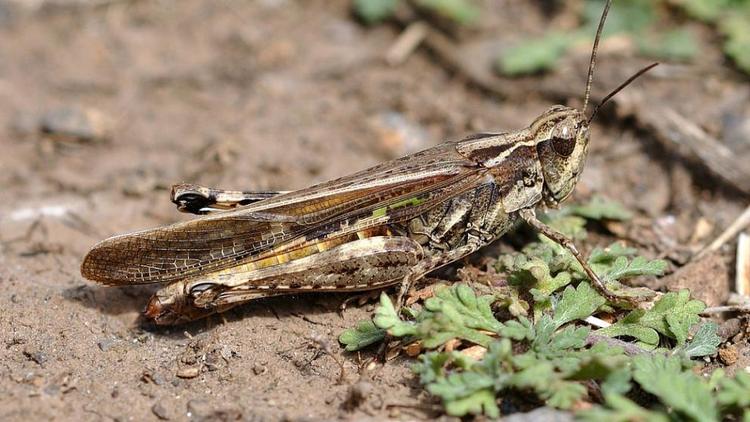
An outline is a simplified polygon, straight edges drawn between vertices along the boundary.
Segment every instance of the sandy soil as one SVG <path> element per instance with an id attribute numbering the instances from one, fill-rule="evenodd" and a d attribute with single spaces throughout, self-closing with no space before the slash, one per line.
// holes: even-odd
<path id="1" fill-rule="evenodd" d="M 263 300 L 199 322 L 173 328 L 153 328 L 138 318 L 153 288 L 104 288 L 83 280 L 78 270 L 82 257 L 93 244 L 107 236 L 185 219 L 169 201 L 169 185 L 183 181 L 232 189 L 294 189 L 359 170 L 388 159 L 471 133 L 523 127 L 552 103 L 543 94 L 501 99 L 470 87 L 461 76 L 445 70 L 431 55 L 419 51 L 398 67 L 387 66 L 381 58 L 399 32 L 395 26 L 363 27 L 351 18 L 347 1 L 303 1 L 266 0 L 254 2 L 181 0 L 112 2 L 97 7 L 85 2 L 49 2 L 53 6 L 35 10 L 23 2 L 0 2 L 0 309 L 0 419 L 135 420 L 222 420 L 421 419 L 435 416 L 433 403 L 410 373 L 408 359 L 397 359 L 372 371 L 360 371 L 359 365 L 373 353 L 346 354 L 337 343 L 338 333 L 371 314 L 374 305 L 353 306 L 341 315 L 336 311 L 344 295 L 314 295 Z M 734 219 L 744 206 L 741 195 L 648 141 L 650 135 L 608 113 L 593 129 L 592 155 L 577 193 L 578 199 L 602 192 L 641 214 L 622 228 L 648 256 L 669 256 L 677 268 L 686 250 L 694 250 Z M 712 306 L 726 301 L 733 263 L 729 249 L 706 263 L 692 263 L 664 282 L 663 288 L 690 287 Z M 524 2 L 511 2 L 506 14 L 487 17 L 492 37 L 517 37 L 546 18 Z M 87 113 L 92 140 L 71 140 L 45 133 L 62 117 Z M 586 48 L 555 76 L 572 80 L 571 86 L 583 86 Z M 614 53 L 599 75 L 602 87 L 615 85 L 627 57 Z M 695 80 L 661 80 L 643 82 L 668 98 Z M 720 88 L 704 84 L 705 89 L 748 91 L 745 84 L 719 80 Z M 747 341 L 739 344 L 739 368 L 749 365 Z M 704 98 L 671 99 L 686 110 Z M 414 130 L 410 136 L 393 136 L 394 128 Z M 702 218 L 709 229 L 696 235 L 696 226 Z M 534 78 L 518 81 L 534 91 Z M 361 404 L 351 398 L 364 391 Z"/>

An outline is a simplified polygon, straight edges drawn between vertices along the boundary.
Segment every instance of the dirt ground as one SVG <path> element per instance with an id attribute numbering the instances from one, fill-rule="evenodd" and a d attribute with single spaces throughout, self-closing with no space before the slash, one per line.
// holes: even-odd
<path id="1" fill-rule="evenodd" d="M 422 49 L 400 66 L 388 66 L 382 58 L 400 31 L 395 24 L 366 28 L 351 18 L 348 0 L 144 1 L 0 1 L 0 287 L 0 420 L 314 420 L 423 419 L 440 415 L 409 370 L 409 359 L 397 359 L 368 372 L 358 366 L 373 353 L 347 354 L 337 344 L 338 333 L 370 315 L 374 305 L 352 306 L 341 315 L 336 310 L 346 295 L 313 295 L 262 300 L 195 323 L 172 328 L 152 327 L 138 319 L 153 287 L 103 288 L 83 279 L 78 271 L 81 260 L 90 247 L 107 236 L 188 219 L 169 202 L 170 184 L 188 182 L 231 189 L 289 190 L 337 177 L 401 155 L 479 131 L 499 131 L 524 127 L 554 100 L 536 89 L 538 77 L 509 82 L 529 95 L 502 98 L 478 89 Z M 734 274 L 733 243 L 702 261 L 687 263 L 689 256 L 734 220 L 746 205 L 747 197 L 701 167 L 664 147 L 622 107 L 606 113 L 593 128 L 591 154 L 575 199 L 604 194 L 638 213 L 639 218 L 609 229 L 650 255 L 668 257 L 677 273 L 662 280 L 664 289 L 689 287 L 711 306 L 725 303 Z M 700 66 L 670 67 L 631 89 L 636 94 L 649 94 L 697 119 L 701 127 L 735 143 L 729 146 L 750 158 L 748 84 L 725 67 L 720 54 L 708 55 Z M 547 19 L 536 6 L 520 1 L 501 1 L 504 11 L 484 18 L 481 33 L 494 39 L 514 39 L 537 30 Z M 595 90 L 611 88 L 642 65 L 615 46 L 603 49 Z M 583 92 L 588 45 L 543 80 Z M 82 113 L 91 125 L 89 139 L 62 139 L 50 131 Z M 738 369 L 750 365 L 747 340 L 738 344 Z M 559 99 L 580 105 L 580 96 Z M 362 392 L 366 397 L 361 404 L 351 399 Z"/>

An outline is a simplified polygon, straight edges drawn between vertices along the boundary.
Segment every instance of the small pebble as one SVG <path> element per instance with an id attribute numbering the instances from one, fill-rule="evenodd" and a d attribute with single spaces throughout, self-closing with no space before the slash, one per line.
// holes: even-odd
<path id="1" fill-rule="evenodd" d="M 720 359 L 724 364 L 728 365 L 732 365 L 737 362 L 738 358 L 738 351 L 736 346 L 730 344 L 725 346 L 720 349 L 718 353 Z"/>
<path id="2" fill-rule="evenodd" d="M 26 349 L 22 352 L 27 358 L 42 366 L 46 363 L 48 359 L 46 354 L 41 351 L 33 351 Z"/>
<path id="3" fill-rule="evenodd" d="M 99 110 L 72 106 L 66 106 L 47 111 L 39 118 L 39 130 L 45 134 L 56 140 L 63 141 L 92 142 L 100 142 L 108 140 L 111 136 L 113 125 L 111 119 Z"/>
<path id="4" fill-rule="evenodd" d="M 256 375 L 260 375 L 266 372 L 267 370 L 265 366 L 255 364 L 252 368 L 253 373 Z"/>
<path id="5" fill-rule="evenodd" d="M 188 379 L 197 377 L 199 375 L 200 371 L 198 367 L 188 367 L 182 369 L 177 372 L 177 377 L 182 378 Z"/>
<path id="6" fill-rule="evenodd" d="M 107 338 L 97 341 L 97 345 L 102 352 L 106 352 L 107 351 L 114 346 L 117 340 L 112 338 Z"/>
<path id="7" fill-rule="evenodd" d="M 200 420 L 205 421 L 220 420 L 233 421 L 242 419 L 242 411 L 238 408 L 230 406 L 226 407 L 214 407 L 208 400 L 195 399 L 189 401 L 187 404 L 187 415 L 190 420 Z"/>
<path id="8" fill-rule="evenodd" d="M 369 123 L 372 128 L 379 136 L 379 145 L 386 155 L 395 157 L 421 150 L 430 144 L 429 134 L 422 126 L 410 120 L 404 115 L 395 111 L 386 111 L 375 115 L 369 119 Z"/>
<path id="9" fill-rule="evenodd" d="M 168 420 L 170 419 L 168 414 L 165 408 L 164 407 L 161 403 L 156 403 L 151 407 L 152 413 L 156 416 L 161 420 Z"/>
<path id="10" fill-rule="evenodd" d="M 419 342 L 413 342 L 407 345 L 404 349 L 407 356 L 411 357 L 415 357 L 419 355 L 421 353 L 422 349 L 422 343 L 418 341 Z"/>

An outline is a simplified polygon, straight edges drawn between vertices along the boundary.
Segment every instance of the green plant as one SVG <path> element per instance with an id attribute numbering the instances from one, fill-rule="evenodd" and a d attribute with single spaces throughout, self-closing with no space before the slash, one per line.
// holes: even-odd
<path id="1" fill-rule="evenodd" d="M 480 12 L 469 0 L 415 0 L 414 2 L 417 6 L 436 14 L 461 25 L 471 25 L 478 17 Z M 396 11 L 400 0 L 353 0 L 353 8 L 355 15 L 368 24 L 374 24 L 379 23 L 391 17 Z"/>
<path id="2" fill-rule="evenodd" d="M 698 45 L 692 34 L 684 29 L 672 30 L 664 30 L 656 25 L 657 11 L 661 7 L 660 2 L 651 0 L 621 0 L 613 3 L 603 34 L 604 38 L 614 35 L 623 35 L 631 39 L 642 55 L 663 59 L 688 61 L 698 54 Z M 504 75 L 513 76 L 532 73 L 552 69 L 569 48 L 578 43 L 589 42 L 599 20 L 602 8 L 602 1 L 588 0 L 582 11 L 583 24 L 579 29 L 561 34 L 552 28 L 539 38 L 523 40 L 518 45 L 503 52 L 496 62 L 496 69 Z"/>
<path id="3" fill-rule="evenodd" d="M 526 397 L 532 394 L 540 404 L 563 409 L 576 409 L 581 401 L 592 403 L 588 410 L 575 414 L 581 420 L 656 420 L 718 420 L 722 418 L 750 418 L 750 374 L 739 374 L 732 379 L 719 370 L 708 379 L 695 374 L 696 358 L 715 354 L 720 343 L 716 324 L 700 320 L 699 313 L 706 307 L 703 303 L 690 298 L 687 290 L 668 293 L 656 299 L 649 310 L 628 310 L 609 303 L 592 288 L 574 260 L 546 238 L 541 236 L 520 252 L 499 257 L 496 268 L 507 276 L 508 286 L 481 295 L 464 283 L 438 287 L 422 308 L 406 308 L 406 318 L 401 317 L 386 294 L 382 294 L 373 318 L 341 334 L 340 341 L 351 351 L 377 341 L 387 334 L 406 343 L 418 342 L 424 349 L 413 368 L 424 388 L 442 401 L 446 413 L 454 416 L 477 415 L 500 417 L 499 401 L 521 394 Z M 589 262 L 608 283 L 618 283 L 627 277 L 662 274 L 665 262 L 638 257 L 636 250 L 615 243 L 608 248 L 593 250 Z M 585 238 L 585 219 L 626 218 L 628 214 L 614 205 L 598 199 L 587 204 L 573 207 L 548 217 L 549 223 L 570 234 Z M 603 311 L 615 320 L 609 327 L 593 329 L 583 321 Z M 483 348 L 485 354 L 478 359 L 463 353 L 462 348 L 469 345 Z M 500 307 L 511 311 L 504 321 L 498 320 L 496 312 Z M 447 343 L 453 344 L 451 352 L 443 349 Z M 527 309 L 518 304 L 528 299 Z M 534 312 L 527 316 L 524 308 Z"/>

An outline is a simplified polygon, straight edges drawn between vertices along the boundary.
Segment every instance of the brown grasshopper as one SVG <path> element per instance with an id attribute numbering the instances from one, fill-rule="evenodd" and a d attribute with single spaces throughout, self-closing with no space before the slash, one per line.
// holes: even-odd
<path id="1" fill-rule="evenodd" d="M 655 64 L 638 72 L 605 97 L 590 115 L 586 117 L 599 39 L 612 0 L 608 1 L 602 14 L 591 55 L 582 111 L 560 105 L 551 107 L 526 128 L 513 132 L 475 135 L 456 142 L 449 142 L 345 177 L 293 192 L 246 192 L 217 190 L 193 185 L 176 185 L 171 195 L 180 210 L 205 215 L 194 220 L 109 238 L 95 246 L 82 261 L 82 276 L 107 285 L 168 283 L 152 297 L 144 313 L 158 324 L 172 324 L 193 320 L 257 298 L 317 291 L 363 291 L 401 284 L 399 303 L 412 282 L 431 271 L 466 256 L 504 235 L 521 219 L 569 250 L 574 255 L 600 293 L 611 301 L 623 299 L 605 286 L 570 240 L 536 219 L 535 207 L 556 207 L 571 194 L 582 172 L 588 148 L 590 123 L 602 104 Z"/>

